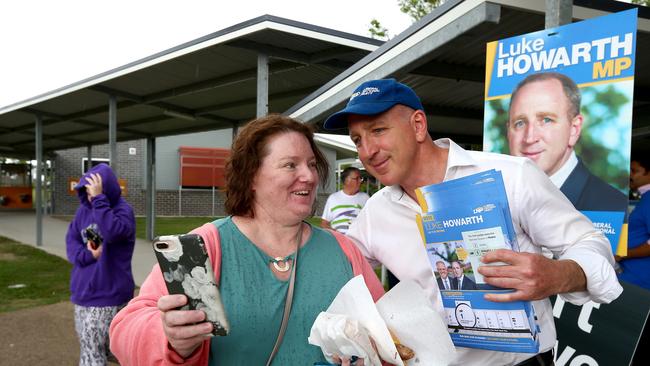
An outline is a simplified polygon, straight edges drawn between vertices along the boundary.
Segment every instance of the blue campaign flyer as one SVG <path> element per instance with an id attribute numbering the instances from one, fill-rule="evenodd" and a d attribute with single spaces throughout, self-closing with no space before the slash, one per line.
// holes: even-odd
<path id="1" fill-rule="evenodd" d="M 451 207 L 465 202 L 469 204 L 480 202 L 486 197 L 491 197 L 491 202 L 498 205 L 505 219 L 505 226 L 509 233 L 508 238 L 511 239 L 511 249 L 518 251 L 519 250 L 514 229 L 510 215 L 509 205 L 503 182 L 503 178 L 500 172 L 493 169 L 487 171 L 452 180 L 439 184 L 421 187 L 416 190 L 416 195 L 423 212 L 427 212 L 440 210 L 446 207 Z"/>
<path id="2" fill-rule="evenodd" d="M 417 219 L 425 245 L 428 258 L 439 288 L 450 336 L 456 346 L 512 352 L 537 353 L 539 346 L 537 337 L 538 329 L 532 304 L 527 301 L 497 303 L 484 300 L 484 294 L 513 290 L 498 288 L 488 285 L 476 269 L 481 265 L 480 259 L 486 252 L 498 249 L 515 249 L 516 241 L 502 179 L 500 172 L 492 170 L 453 180 L 419 188 L 416 192 L 424 213 Z"/>
<path id="3" fill-rule="evenodd" d="M 487 43 L 483 150 L 530 158 L 543 170 L 579 211 L 594 221 L 595 226 L 607 236 L 614 252 L 625 253 L 627 246 L 627 237 L 619 234 L 626 231 L 625 214 L 628 204 L 630 154 L 638 9 L 625 11 Z"/>

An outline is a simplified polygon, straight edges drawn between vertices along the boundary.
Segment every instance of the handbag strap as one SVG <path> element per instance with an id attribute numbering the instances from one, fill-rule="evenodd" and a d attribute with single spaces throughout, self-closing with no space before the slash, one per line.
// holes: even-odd
<path id="1" fill-rule="evenodd" d="M 285 300 L 285 304 L 282 322 L 279 331 L 274 347 L 267 361 L 266 366 L 270 366 L 273 359 L 277 353 L 282 342 L 284 334 L 286 330 L 291 309 L 294 289 L 295 278 L 295 274 L 297 266 L 298 256 L 299 251 L 302 240 L 302 223 L 301 221 L 299 232 L 297 238 L 297 245 L 292 268 Z"/>

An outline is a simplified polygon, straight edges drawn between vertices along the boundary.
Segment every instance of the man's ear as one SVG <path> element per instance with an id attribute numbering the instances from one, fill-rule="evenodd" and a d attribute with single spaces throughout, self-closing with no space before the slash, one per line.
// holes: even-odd
<path id="1" fill-rule="evenodd" d="M 427 119 L 425 113 L 421 110 L 415 110 L 411 116 L 411 120 L 417 142 L 422 142 L 426 140 L 428 135 L 428 124 Z"/>
<path id="2" fill-rule="evenodd" d="M 580 137 L 582 127 L 584 118 L 581 114 L 577 114 L 571 121 L 569 141 L 569 147 L 573 148 L 578 141 Z"/>

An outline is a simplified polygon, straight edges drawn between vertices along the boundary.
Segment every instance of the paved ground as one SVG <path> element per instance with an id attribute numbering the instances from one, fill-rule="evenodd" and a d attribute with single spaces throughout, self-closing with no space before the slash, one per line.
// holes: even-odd
<path id="1" fill-rule="evenodd" d="M 64 302 L 56 304 L 26 309 L 13 312 L 0 314 L 0 365 L 74 365 L 78 363 L 79 345 L 74 331 L 73 310 L 72 304 L 68 302 Z"/>
<path id="2" fill-rule="evenodd" d="M 0 314 L 0 365 L 4 366 L 61 365 L 78 365 L 79 347 L 74 328 L 73 305 L 69 302 L 62 302 L 57 304 L 31 308 L 8 313 Z M 116 363 L 109 363 L 109 365 L 119 365 Z"/>
<path id="3" fill-rule="evenodd" d="M 79 347 L 74 328 L 73 306 L 69 301 L 56 304 L 26 309 L 8 313 L 0 314 L 0 366 L 11 365 L 78 365 Z M 27 244 L 35 246 L 35 213 L 26 212 L 0 212 L 0 235 Z M 65 258 L 65 238 L 68 222 L 45 216 L 44 220 L 42 249 L 50 253 Z M 139 286 L 151 270 L 155 257 L 148 241 L 137 240 L 132 264 L 135 283 Z"/>

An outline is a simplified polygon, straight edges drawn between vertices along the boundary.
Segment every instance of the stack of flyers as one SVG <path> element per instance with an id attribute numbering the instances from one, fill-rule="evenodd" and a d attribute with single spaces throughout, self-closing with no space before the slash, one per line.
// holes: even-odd
<path id="1" fill-rule="evenodd" d="M 539 330 L 532 305 L 529 301 L 519 301 L 504 303 L 491 302 L 484 299 L 485 293 L 500 293 L 514 291 L 488 285 L 477 270 L 482 256 L 487 252 L 499 249 L 519 250 L 501 173 L 495 169 L 453 180 L 418 188 L 416 194 L 423 213 L 417 220 L 432 270 L 437 281 L 446 315 L 447 326 L 455 346 L 511 352 L 537 353 L 539 348 L 538 335 Z"/>

